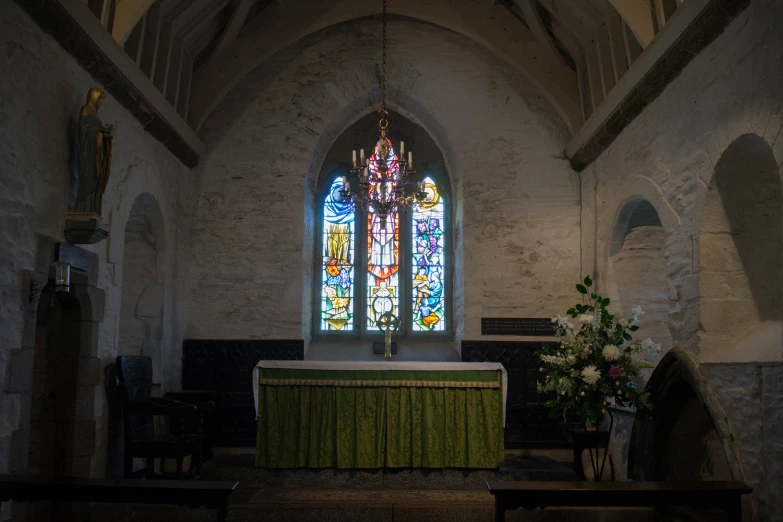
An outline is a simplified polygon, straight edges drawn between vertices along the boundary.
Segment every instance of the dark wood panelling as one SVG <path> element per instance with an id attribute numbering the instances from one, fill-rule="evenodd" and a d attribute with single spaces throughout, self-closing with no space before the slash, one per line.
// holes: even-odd
<path id="1" fill-rule="evenodd" d="M 541 342 L 469 341 L 462 341 L 461 353 L 463 362 L 499 362 L 506 368 L 508 380 L 508 390 L 506 410 L 505 444 L 506 448 L 565 447 L 571 446 L 563 423 L 548 418 L 548 411 L 544 405 L 545 397 L 540 396 L 537 390 L 536 383 L 540 376 L 540 361 L 535 357 L 535 353 L 541 346 Z"/>
<path id="2" fill-rule="evenodd" d="M 183 390 L 209 390 L 214 392 L 216 397 L 217 440 L 216 445 L 222 447 L 254 447 L 256 443 L 256 429 L 252 383 L 252 372 L 258 360 L 302 360 L 304 353 L 304 340 L 210 340 L 190 339 L 183 342 Z"/>

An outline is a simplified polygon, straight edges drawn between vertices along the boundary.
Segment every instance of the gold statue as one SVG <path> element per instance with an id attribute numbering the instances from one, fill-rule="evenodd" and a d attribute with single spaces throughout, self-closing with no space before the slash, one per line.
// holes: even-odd
<path id="1" fill-rule="evenodd" d="M 97 113 L 105 97 L 104 91 L 97 88 L 91 88 L 87 94 L 86 104 L 81 108 L 79 120 L 79 139 L 78 144 L 79 152 L 78 188 L 74 212 L 101 214 L 102 198 L 109 179 L 112 153 L 113 125 L 103 125 Z"/>

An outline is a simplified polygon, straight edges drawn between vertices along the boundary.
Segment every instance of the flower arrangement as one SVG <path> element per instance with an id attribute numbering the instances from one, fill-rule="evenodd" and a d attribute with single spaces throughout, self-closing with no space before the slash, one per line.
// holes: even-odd
<path id="1" fill-rule="evenodd" d="M 648 393 L 638 389 L 637 381 L 641 370 L 654 367 L 653 363 L 660 350 L 660 345 L 648 338 L 643 341 L 633 340 L 631 333 L 640 329 L 639 318 L 645 312 L 638 306 L 632 309 L 629 317 L 618 318 L 607 310 L 611 300 L 589 290 L 593 283 L 588 275 L 576 288 L 578 292 L 588 297 L 588 304 L 577 304 L 566 312 L 566 316 L 557 315 L 551 319 L 555 324 L 559 345 L 551 347 L 545 344 L 537 353 L 542 362 L 541 371 L 546 373 L 543 382 L 538 382 L 538 392 L 554 395 L 546 404 L 552 418 L 575 415 L 595 421 L 606 411 L 607 399 L 612 398 L 619 404 L 634 404 L 638 409 L 649 410 L 651 406 Z M 580 325 L 576 328 L 571 319 L 579 321 Z"/>

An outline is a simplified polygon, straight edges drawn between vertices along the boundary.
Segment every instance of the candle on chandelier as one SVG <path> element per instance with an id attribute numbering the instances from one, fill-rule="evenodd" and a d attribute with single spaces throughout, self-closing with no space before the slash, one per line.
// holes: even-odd
<path id="1" fill-rule="evenodd" d="M 412 151 L 409 151 L 408 154 L 408 165 L 412 167 Z"/>
<path id="2" fill-rule="evenodd" d="M 424 182 L 419 182 L 418 185 L 418 191 L 420 192 L 424 192 Z"/>
<path id="3" fill-rule="evenodd" d="M 368 167 L 365 167 L 363 173 L 363 177 L 362 181 L 366 181 L 368 178 L 369 173 L 368 171 Z"/>
<path id="4" fill-rule="evenodd" d="M 349 182 L 345 182 L 344 186 L 344 190 L 347 192 L 350 192 L 350 184 Z"/>
<path id="5" fill-rule="evenodd" d="M 346 190 L 347 180 L 345 176 L 342 176 L 341 179 L 341 184 L 344 190 Z"/>
<path id="6" fill-rule="evenodd" d="M 404 159 L 405 148 L 404 141 L 401 141 L 400 144 L 400 154 Z"/>
<path id="7" fill-rule="evenodd" d="M 365 154 L 364 149 L 360 149 L 360 161 L 363 165 L 365 161 Z"/>
<path id="8" fill-rule="evenodd" d="M 353 166 L 356 167 L 357 163 L 357 153 L 355 149 L 352 152 L 352 158 Z"/>

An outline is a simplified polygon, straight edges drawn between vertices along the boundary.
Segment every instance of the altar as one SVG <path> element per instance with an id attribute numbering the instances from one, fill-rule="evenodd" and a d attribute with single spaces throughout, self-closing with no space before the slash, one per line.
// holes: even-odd
<path id="1" fill-rule="evenodd" d="M 253 380 L 257 425 L 256 466 L 274 468 L 497 468 L 503 463 L 505 408 L 507 384 L 505 368 L 497 363 L 287 361 L 261 361 L 254 367 Z"/>

